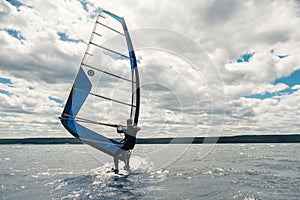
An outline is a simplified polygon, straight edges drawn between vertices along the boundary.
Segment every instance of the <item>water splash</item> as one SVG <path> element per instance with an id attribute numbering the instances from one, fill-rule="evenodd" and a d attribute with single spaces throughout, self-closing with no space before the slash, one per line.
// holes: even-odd
<path id="1" fill-rule="evenodd" d="M 108 198 L 119 199 L 136 199 L 140 198 L 145 195 L 145 191 L 160 190 L 158 187 L 154 187 L 155 183 L 161 181 L 168 176 L 169 172 L 165 170 L 154 170 L 153 163 L 148 163 L 145 159 L 135 156 L 131 158 L 131 171 L 128 176 L 119 177 L 107 172 L 113 165 L 113 163 L 106 163 L 102 166 L 98 167 L 87 172 L 87 174 L 75 176 L 72 176 L 67 178 L 56 180 L 46 185 L 52 187 L 56 194 L 60 193 L 59 199 L 104 199 Z M 120 169 L 122 165 L 120 162 Z"/>

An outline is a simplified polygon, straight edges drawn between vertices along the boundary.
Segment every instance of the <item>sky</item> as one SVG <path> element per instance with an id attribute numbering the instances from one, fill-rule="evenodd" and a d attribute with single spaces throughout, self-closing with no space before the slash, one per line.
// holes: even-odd
<path id="1" fill-rule="evenodd" d="M 142 128 L 142 135 L 151 137 L 162 136 L 211 136 L 253 134 L 287 134 L 300 132 L 300 35 L 300 1 L 241 1 L 237 0 L 225 1 L 161 1 L 157 0 L 135 1 L 104 1 L 100 0 L 82 1 L 73 0 L 65 1 L 0 0 L 0 137 L 70 137 L 58 120 L 68 96 L 88 42 L 98 12 L 105 9 L 125 18 L 137 54 L 141 76 L 141 112 L 139 124 Z M 101 115 L 101 111 L 97 111 L 97 115 Z"/>

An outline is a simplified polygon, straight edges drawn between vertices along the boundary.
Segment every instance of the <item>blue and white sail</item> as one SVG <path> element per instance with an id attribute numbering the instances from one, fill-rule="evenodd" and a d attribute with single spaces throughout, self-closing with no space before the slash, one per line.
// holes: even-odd
<path id="1" fill-rule="evenodd" d="M 140 101 L 140 83 L 139 76 L 135 54 L 132 43 L 124 18 L 118 16 L 108 11 L 101 11 L 98 15 L 85 53 L 66 104 L 60 119 L 64 127 L 74 136 L 84 143 L 88 144 L 109 155 L 113 156 L 116 151 L 123 144 L 113 139 L 116 135 L 116 128 L 118 124 L 125 124 L 127 118 L 132 118 L 136 126 L 138 124 Z"/>

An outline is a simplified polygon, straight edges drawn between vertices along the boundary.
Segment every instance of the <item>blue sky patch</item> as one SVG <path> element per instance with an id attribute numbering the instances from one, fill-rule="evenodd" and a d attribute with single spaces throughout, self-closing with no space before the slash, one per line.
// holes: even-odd
<path id="1" fill-rule="evenodd" d="M 296 85 L 300 85 L 300 70 L 297 70 L 295 71 L 290 75 L 289 76 L 280 78 L 275 80 L 274 83 L 274 84 L 283 83 L 289 86 L 290 87 L 292 87 Z"/>
<path id="2" fill-rule="evenodd" d="M 0 90 L 0 94 L 4 94 L 8 96 L 13 96 L 11 95 L 13 94 L 8 91 L 1 89 Z"/>
<path id="3" fill-rule="evenodd" d="M 98 14 L 99 13 L 103 11 L 103 9 L 101 8 L 96 8 L 90 16 L 93 20 Z"/>
<path id="4" fill-rule="evenodd" d="M 25 40 L 25 39 L 20 32 L 21 31 L 18 31 L 14 29 L 0 29 L 6 31 L 9 35 L 19 40 L 20 41 Z"/>
<path id="5" fill-rule="evenodd" d="M 261 99 L 271 98 L 275 96 L 289 95 L 294 93 L 295 91 L 296 90 L 292 89 L 291 88 L 296 85 L 300 85 L 300 70 L 296 70 L 291 74 L 289 76 L 283 77 L 277 79 L 272 83 L 275 85 L 281 83 L 285 84 L 289 86 L 290 87 L 286 89 L 281 91 L 272 93 L 268 92 L 267 92 L 263 94 L 252 94 L 244 97 L 248 98 L 252 98 Z"/>
<path id="6" fill-rule="evenodd" d="M 12 6 L 16 7 L 17 10 L 20 11 L 19 8 L 19 7 L 25 5 L 21 2 L 16 0 L 7 0 L 7 2 L 9 2 Z"/>
<path id="7" fill-rule="evenodd" d="M 281 59 L 289 56 L 287 55 L 277 55 L 277 57 L 279 57 Z"/>
<path id="8" fill-rule="evenodd" d="M 64 106 L 63 101 L 59 99 L 54 97 L 48 96 L 49 100 L 53 101 L 60 105 L 60 107 L 63 107 Z"/>
<path id="9" fill-rule="evenodd" d="M 118 54 L 107 51 L 103 51 L 103 55 L 104 54 L 110 57 L 115 60 L 128 60 L 128 58 L 121 56 Z M 124 54 L 123 55 L 127 56 L 128 55 Z M 121 54 L 123 53 L 119 53 Z"/>
<path id="10" fill-rule="evenodd" d="M 8 85 L 12 84 L 11 80 L 6 78 L 0 77 L 0 83 L 6 84 L 10 84 Z"/>
<path id="11" fill-rule="evenodd" d="M 80 39 L 75 39 L 69 38 L 67 34 L 63 32 L 58 32 L 57 34 L 59 35 L 60 39 L 60 40 L 64 41 L 77 43 L 81 42 L 85 42 L 81 39 L 79 40 Z"/>
<path id="12" fill-rule="evenodd" d="M 272 98 L 272 97 L 276 96 L 280 96 L 292 94 L 295 91 L 289 88 L 284 90 L 283 90 L 279 92 L 272 92 L 274 93 L 267 92 L 263 94 L 254 94 L 246 96 L 244 97 L 247 98 L 262 99 Z"/>
<path id="13" fill-rule="evenodd" d="M 236 60 L 238 63 L 245 62 L 249 62 L 250 58 L 254 55 L 254 51 L 253 53 L 247 53 L 242 55 Z"/>
<path id="14" fill-rule="evenodd" d="M 8 2 L 18 10 L 16 11 L 20 11 L 20 7 L 23 6 L 30 8 L 32 8 L 32 6 L 28 6 L 25 4 L 17 0 L 5 0 Z"/>
<path id="15" fill-rule="evenodd" d="M 244 97 L 247 98 L 262 99 L 270 98 L 275 95 L 273 94 L 275 93 L 271 93 L 267 92 L 268 93 L 260 94 L 254 94 L 246 96 Z"/>
<path id="16" fill-rule="evenodd" d="M 80 1 L 81 4 L 83 8 L 87 13 L 88 11 L 88 7 L 87 9 L 88 2 L 84 1 Z"/>
<path id="17" fill-rule="evenodd" d="M 284 57 L 288 57 L 288 55 L 274 55 L 280 58 L 281 59 L 286 58 Z M 273 54 L 274 54 L 275 50 L 273 49 L 271 49 L 270 53 Z"/>

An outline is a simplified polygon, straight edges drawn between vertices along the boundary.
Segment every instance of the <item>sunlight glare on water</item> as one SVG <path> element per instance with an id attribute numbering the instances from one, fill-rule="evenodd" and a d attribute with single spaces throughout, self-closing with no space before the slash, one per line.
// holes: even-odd
<path id="1" fill-rule="evenodd" d="M 206 199 L 254 200 L 265 199 L 300 199 L 299 188 L 300 184 L 299 171 L 300 162 L 299 155 L 300 151 L 299 144 L 261 144 L 231 145 L 216 145 L 212 151 L 204 158 L 198 157 L 199 145 L 193 145 L 181 158 L 164 168 L 158 168 L 154 166 L 160 166 L 159 159 L 151 162 L 134 154 L 131 161 L 131 172 L 128 176 L 120 177 L 105 172 L 113 166 L 112 160 L 106 163 L 100 162 L 88 153 L 83 145 L 1 145 L 0 195 L 3 200 L 20 199 L 28 200 L 35 199 Z M 150 150 L 152 146 L 143 146 L 144 151 Z"/>

